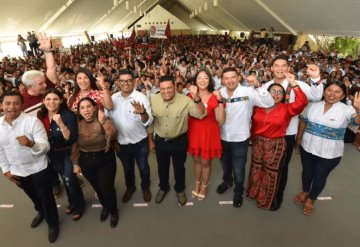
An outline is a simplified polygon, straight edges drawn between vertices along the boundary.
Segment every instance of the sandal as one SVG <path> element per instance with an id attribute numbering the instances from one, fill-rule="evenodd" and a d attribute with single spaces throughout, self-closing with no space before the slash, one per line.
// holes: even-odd
<path id="1" fill-rule="evenodd" d="M 205 199 L 206 197 L 207 192 L 207 188 L 209 184 L 205 185 L 202 184 L 201 187 L 200 191 L 198 194 L 198 200 L 201 201 Z M 203 193 L 199 193 L 201 192 L 205 192 Z"/>
<path id="2" fill-rule="evenodd" d="M 308 199 L 307 199 L 304 204 L 303 209 L 303 213 L 306 215 L 311 215 L 312 212 L 314 208 L 314 200 Z"/>
<path id="3" fill-rule="evenodd" d="M 73 213 L 74 209 L 72 206 L 68 205 L 65 210 L 65 214 L 69 215 Z"/>
<path id="4" fill-rule="evenodd" d="M 307 198 L 309 193 L 307 192 L 302 192 L 298 194 L 295 198 L 295 203 L 299 205 L 303 205 Z"/>
<path id="5" fill-rule="evenodd" d="M 79 220 L 82 216 L 82 212 L 73 212 L 72 215 L 72 219 L 75 221 Z"/>
<path id="6" fill-rule="evenodd" d="M 196 198 L 198 196 L 200 188 L 200 183 L 202 182 L 198 181 L 195 181 L 195 184 L 194 189 L 191 194 L 192 194 L 192 198 Z"/>

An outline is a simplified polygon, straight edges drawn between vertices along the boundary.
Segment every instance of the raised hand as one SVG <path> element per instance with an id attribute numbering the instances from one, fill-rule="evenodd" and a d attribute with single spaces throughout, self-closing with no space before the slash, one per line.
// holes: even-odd
<path id="1" fill-rule="evenodd" d="M 103 110 L 99 109 L 98 112 L 98 118 L 101 124 L 102 123 L 106 120 L 106 118 L 105 114 Z"/>
<path id="2" fill-rule="evenodd" d="M 296 86 L 297 84 L 295 81 L 295 76 L 292 74 L 288 72 L 286 72 L 285 75 L 286 78 L 292 87 Z"/>
<path id="3" fill-rule="evenodd" d="M 45 33 L 38 32 L 36 36 L 39 41 L 40 45 L 39 48 L 44 51 L 51 49 L 51 39 L 47 37 Z"/>
<path id="4" fill-rule="evenodd" d="M 54 114 L 52 118 L 56 123 L 58 126 L 62 126 L 63 124 L 62 118 L 61 118 L 60 114 Z"/>
<path id="5" fill-rule="evenodd" d="M 356 92 L 354 96 L 353 106 L 356 110 L 358 113 L 359 115 L 360 113 L 360 93 L 358 92 Z"/>
<path id="6" fill-rule="evenodd" d="M 247 83 L 248 81 L 248 85 L 256 87 L 260 87 L 261 85 L 256 76 L 252 75 L 251 75 L 247 77 L 246 78 Z"/>
<path id="7" fill-rule="evenodd" d="M 310 64 L 308 65 L 307 66 L 307 73 L 310 77 L 311 79 L 315 79 L 319 77 L 320 77 L 320 70 L 318 66 L 314 64 Z"/>
<path id="8" fill-rule="evenodd" d="M 99 71 L 98 72 L 96 78 L 98 84 L 101 89 L 105 89 L 109 87 L 108 86 L 105 80 L 105 76 Z"/>
<path id="9" fill-rule="evenodd" d="M 133 113 L 136 114 L 141 114 L 146 112 L 145 108 L 143 104 L 140 104 L 140 102 L 134 101 L 130 103 L 132 104 L 131 105 L 135 108 L 134 109 Z"/>
<path id="10" fill-rule="evenodd" d="M 219 90 L 215 90 L 213 93 L 217 99 L 217 100 L 221 100 L 222 98 L 221 94 Z"/>
<path id="11" fill-rule="evenodd" d="M 196 98 L 194 97 L 198 95 L 198 87 L 194 85 L 191 85 L 189 88 L 189 90 L 193 98 L 194 99 Z"/>

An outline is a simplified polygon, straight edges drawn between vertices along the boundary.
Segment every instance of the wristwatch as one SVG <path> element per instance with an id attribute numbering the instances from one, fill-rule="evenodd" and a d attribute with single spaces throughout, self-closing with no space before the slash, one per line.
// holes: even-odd
<path id="1" fill-rule="evenodd" d="M 218 101 L 219 105 L 220 104 L 224 103 L 224 101 L 225 100 L 221 99 L 219 100 Z"/>

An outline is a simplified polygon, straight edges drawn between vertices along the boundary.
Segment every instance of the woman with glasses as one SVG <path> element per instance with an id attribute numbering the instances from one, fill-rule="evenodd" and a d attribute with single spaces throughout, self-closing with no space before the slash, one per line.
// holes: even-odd
<path id="1" fill-rule="evenodd" d="M 265 108 L 255 107 L 252 119 L 252 133 L 253 137 L 252 160 L 249 174 L 247 190 L 247 198 L 256 199 L 258 207 L 266 209 L 272 210 L 273 201 L 276 195 L 281 175 L 280 172 L 285 159 L 286 151 L 286 142 L 284 137 L 292 116 L 294 116 L 301 113 L 307 104 L 307 97 L 296 83 L 294 74 L 287 73 L 286 77 L 290 84 L 295 94 L 295 102 L 291 103 L 285 103 L 285 90 L 281 84 L 275 83 L 271 85 L 268 89 L 273 98 L 275 103 L 273 107 Z"/>

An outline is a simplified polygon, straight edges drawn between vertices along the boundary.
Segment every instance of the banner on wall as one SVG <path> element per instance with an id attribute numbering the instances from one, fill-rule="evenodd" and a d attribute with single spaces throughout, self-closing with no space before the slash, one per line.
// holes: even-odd
<path id="1" fill-rule="evenodd" d="M 150 35 L 151 38 L 168 39 L 172 38 L 171 37 L 170 23 L 168 19 L 167 25 L 153 25 L 151 26 L 149 31 Z"/>

